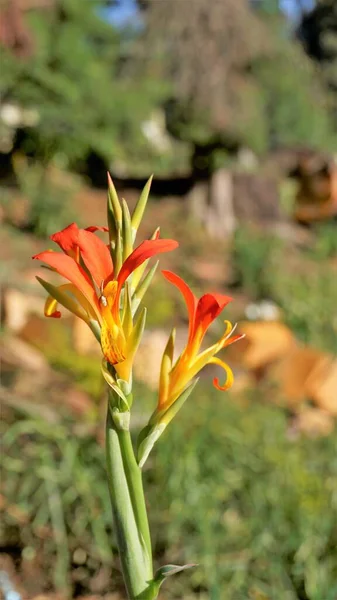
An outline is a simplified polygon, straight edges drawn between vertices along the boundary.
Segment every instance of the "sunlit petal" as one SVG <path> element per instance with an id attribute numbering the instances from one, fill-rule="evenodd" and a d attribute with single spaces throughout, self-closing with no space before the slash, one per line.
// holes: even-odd
<path id="1" fill-rule="evenodd" d="M 230 367 L 223 361 L 217 357 L 213 357 L 213 358 L 209 360 L 209 364 L 214 364 L 223 368 L 226 373 L 226 381 L 224 385 L 219 385 L 219 380 L 216 376 L 213 380 L 213 384 L 217 389 L 221 391 L 225 391 L 227 390 L 233 385 L 234 379 L 233 373 Z"/>

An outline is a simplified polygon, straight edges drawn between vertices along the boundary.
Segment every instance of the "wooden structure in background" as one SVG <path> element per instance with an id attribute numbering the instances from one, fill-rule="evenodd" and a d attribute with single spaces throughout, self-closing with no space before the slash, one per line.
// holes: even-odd
<path id="1" fill-rule="evenodd" d="M 294 173 L 299 185 L 295 199 L 294 218 L 300 223 L 307 224 L 333 218 L 337 218 L 337 164 L 334 159 L 318 153 L 307 151 L 299 155 L 297 167 Z"/>

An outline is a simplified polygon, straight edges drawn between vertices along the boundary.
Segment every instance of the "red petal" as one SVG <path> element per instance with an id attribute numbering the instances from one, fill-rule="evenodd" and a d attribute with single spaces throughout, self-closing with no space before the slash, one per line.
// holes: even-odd
<path id="1" fill-rule="evenodd" d="M 99 316 L 100 314 L 98 300 L 93 286 L 88 276 L 84 270 L 74 259 L 67 255 L 51 251 L 45 251 L 32 257 L 34 259 L 41 260 L 54 269 L 62 276 L 69 280 L 72 283 L 81 291 L 93 307 Z"/>
<path id="2" fill-rule="evenodd" d="M 63 251 L 67 254 L 71 251 L 76 251 L 78 244 L 78 239 L 79 229 L 76 223 L 73 223 L 61 231 L 54 234 L 50 236 L 52 241 L 58 244 Z"/>
<path id="3" fill-rule="evenodd" d="M 97 226 L 91 226 L 84 229 L 87 231 L 94 232 L 99 231 L 104 232 L 108 232 L 109 230 L 109 228 L 107 227 L 101 226 L 103 227 Z"/>
<path id="4" fill-rule="evenodd" d="M 175 285 L 181 292 L 183 296 L 187 306 L 189 318 L 189 338 L 190 338 L 194 329 L 194 324 L 197 305 L 198 300 L 186 282 L 180 277 L 173 272 L 164 270 L 162 273 L 168 281 Z"/>
<path id="5" fill-rule="evenodd" d="M 87 230 L 81 229 L 78 234 L 78 245 L 80 249 L 81 256 L 85 264 L 97 286 L 100 287 L 101 283 L 113 274 L 113 265 L 110 253 L 104 242 L 93 233 Z"/>
<path id="6" fill-rule="evenodd" d="M 195 320 L 195 328 L 200 328 L 204 334 L 209 326 L 218 316 L 222 311 L 225 306 L 232 300 L 232 298 L 224 295 L 218 294 L 205 294 L 199 299 L 198 304 L 196 309 Z"/>
<path id="7" fill-rule="evenodd" d="M 123 284 L 131 273 L 137 268 L 146 260 L 157 254 L 171 251 L 178 247 L 178 243 L 174 240 L 164 239 L 156 239 L 154 240 L 147 240 L 141 243 L 129 256 L 124 263 L 117 278 L 120 290 Z"/>
<path id="8" fill-rule="evenodd" d="M 223 348 L 224 348 L 244 338 L 245 336 L 245 334 L 240 334 L 233 336 L 228 338 L 228 339 L 222 347 Z"/>

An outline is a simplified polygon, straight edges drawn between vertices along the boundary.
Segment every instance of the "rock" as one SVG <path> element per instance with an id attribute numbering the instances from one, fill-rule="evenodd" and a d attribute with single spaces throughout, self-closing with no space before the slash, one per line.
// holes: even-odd
<path id="1" fill-rule="evenodd" d="M 288 351 L 277 363 L 270 368 L 268 375 L 272 381 L 276 382 L 283 396 L 286 400 L 288 406 L 294 406 L 311 397 L 309 379 L 319 363 L 326 358 L 326 354 L 318 350 L 308 347 L 295 346 Z"/>
<path id="2" fill-rule="evenodd" d="M 3 310 L 2 321 L 6 328 L 12 331 L 17 332 L 21 330 L 26 324 L 30 314 L 35 314 L 44 315 L 44 299 L 41 297 L 27 293 L 21 290 L 13 288 L 8 288 L 3 290 Z"/>
<path id="3" fill-rule="evenodd" d="M 6 337 L 6 338 L 1 351 L 1 360 L 10 365 L 30 371 L 47 373 L 49 369 L 48 363 L 42 353 L 24 341 L 16 337 Z"/>
<path id="4" fill-rule="evenodd" d="M 311 399 L 319 408 L 323 409 L 328 413 L 336 417 L 337 415 L 337 359 L 333 360 L 332 357 L 324 356 L 313 371 L 308 379 L 306 386 Z"/>
<path id="5" fill-rule="evenodd" d="M 285 325 L 276 321 L 260 321 L 258 322 L 246 322 L 240 323 L 239 329 L 239 333 L 244 333 L 246 336 L 246 349 L 242 348 L 242 363 L 248 370 L 255 370 L 264 368 L 285 355 L 292 348 L 297 344 L 290 329 Z"/>

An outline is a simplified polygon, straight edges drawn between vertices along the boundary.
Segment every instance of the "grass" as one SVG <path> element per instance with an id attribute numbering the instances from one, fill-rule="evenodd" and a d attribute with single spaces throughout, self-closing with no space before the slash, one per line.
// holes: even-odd
<path id="1" fill-rule="evenodd" d="M 196 562 L 198 567 L 171 580 L 164 589 L 163 598 L 191 598 L 221 600 L 271 599 L 300 600 L 334 600 L 337 593 L 337 540 L 336 533 L 337 503 L 334 483 L 337 475 L 337 441 L 335 437 L 317 440 L 301 439 L 294 443 L 288 439 L 286 418 L 279 409 L 255 402 L 237 406 L 228 394 L 222 395 L 208 387 L 198 389 L 157 445 L 145 471 L 145 484 L 157 564 Z M 16 506 L 16 511 L 8 510 L 3 525 L 5 537 L 14 526 L 21 549 L 32 548 L 39 553 L 50 582 L 59 589 L 90 590 L 90 582 L 104 565 L 110 569 L 108 591 L 116 589 L 120 583 L 116 566 L 108 495 L 105 477 L 104 454 L 95 437 L 68 419 L 61 420 L 57 426 L 17 414 L 16 421 L 5 431 L 3 446 L 4 493 L 9 507 Z M 74 581 L 74 552 L 79 548 L 85 551 L 81 586 Z M 135 410 L 144 415 L 153 399 L 142 388 L 136 396 Z M 16 514 L 25 514 L 23 523 L 17 523 Z M 137 397 L 142 397 L 142 404 L 137 404 Z"/>
<path id="2" fill-rule="evenodd" d="M 292 330 L 299 339 L 306 343 L 335 354 L 337 353 L 337 323 L 335 307 L 337 306 L 337 271 L 334 259 L 337 255 L 336 242 L 336 225 L 319 227 L 311 248 L 300 249 L 285 243 L 274 237 L 250 228 L 240 228 L 235 237 L 232 253 L 237 285 L 241 287 L 254 300 L 265 298 L 273 300 L 281 309 L 284 321 Z"/>

